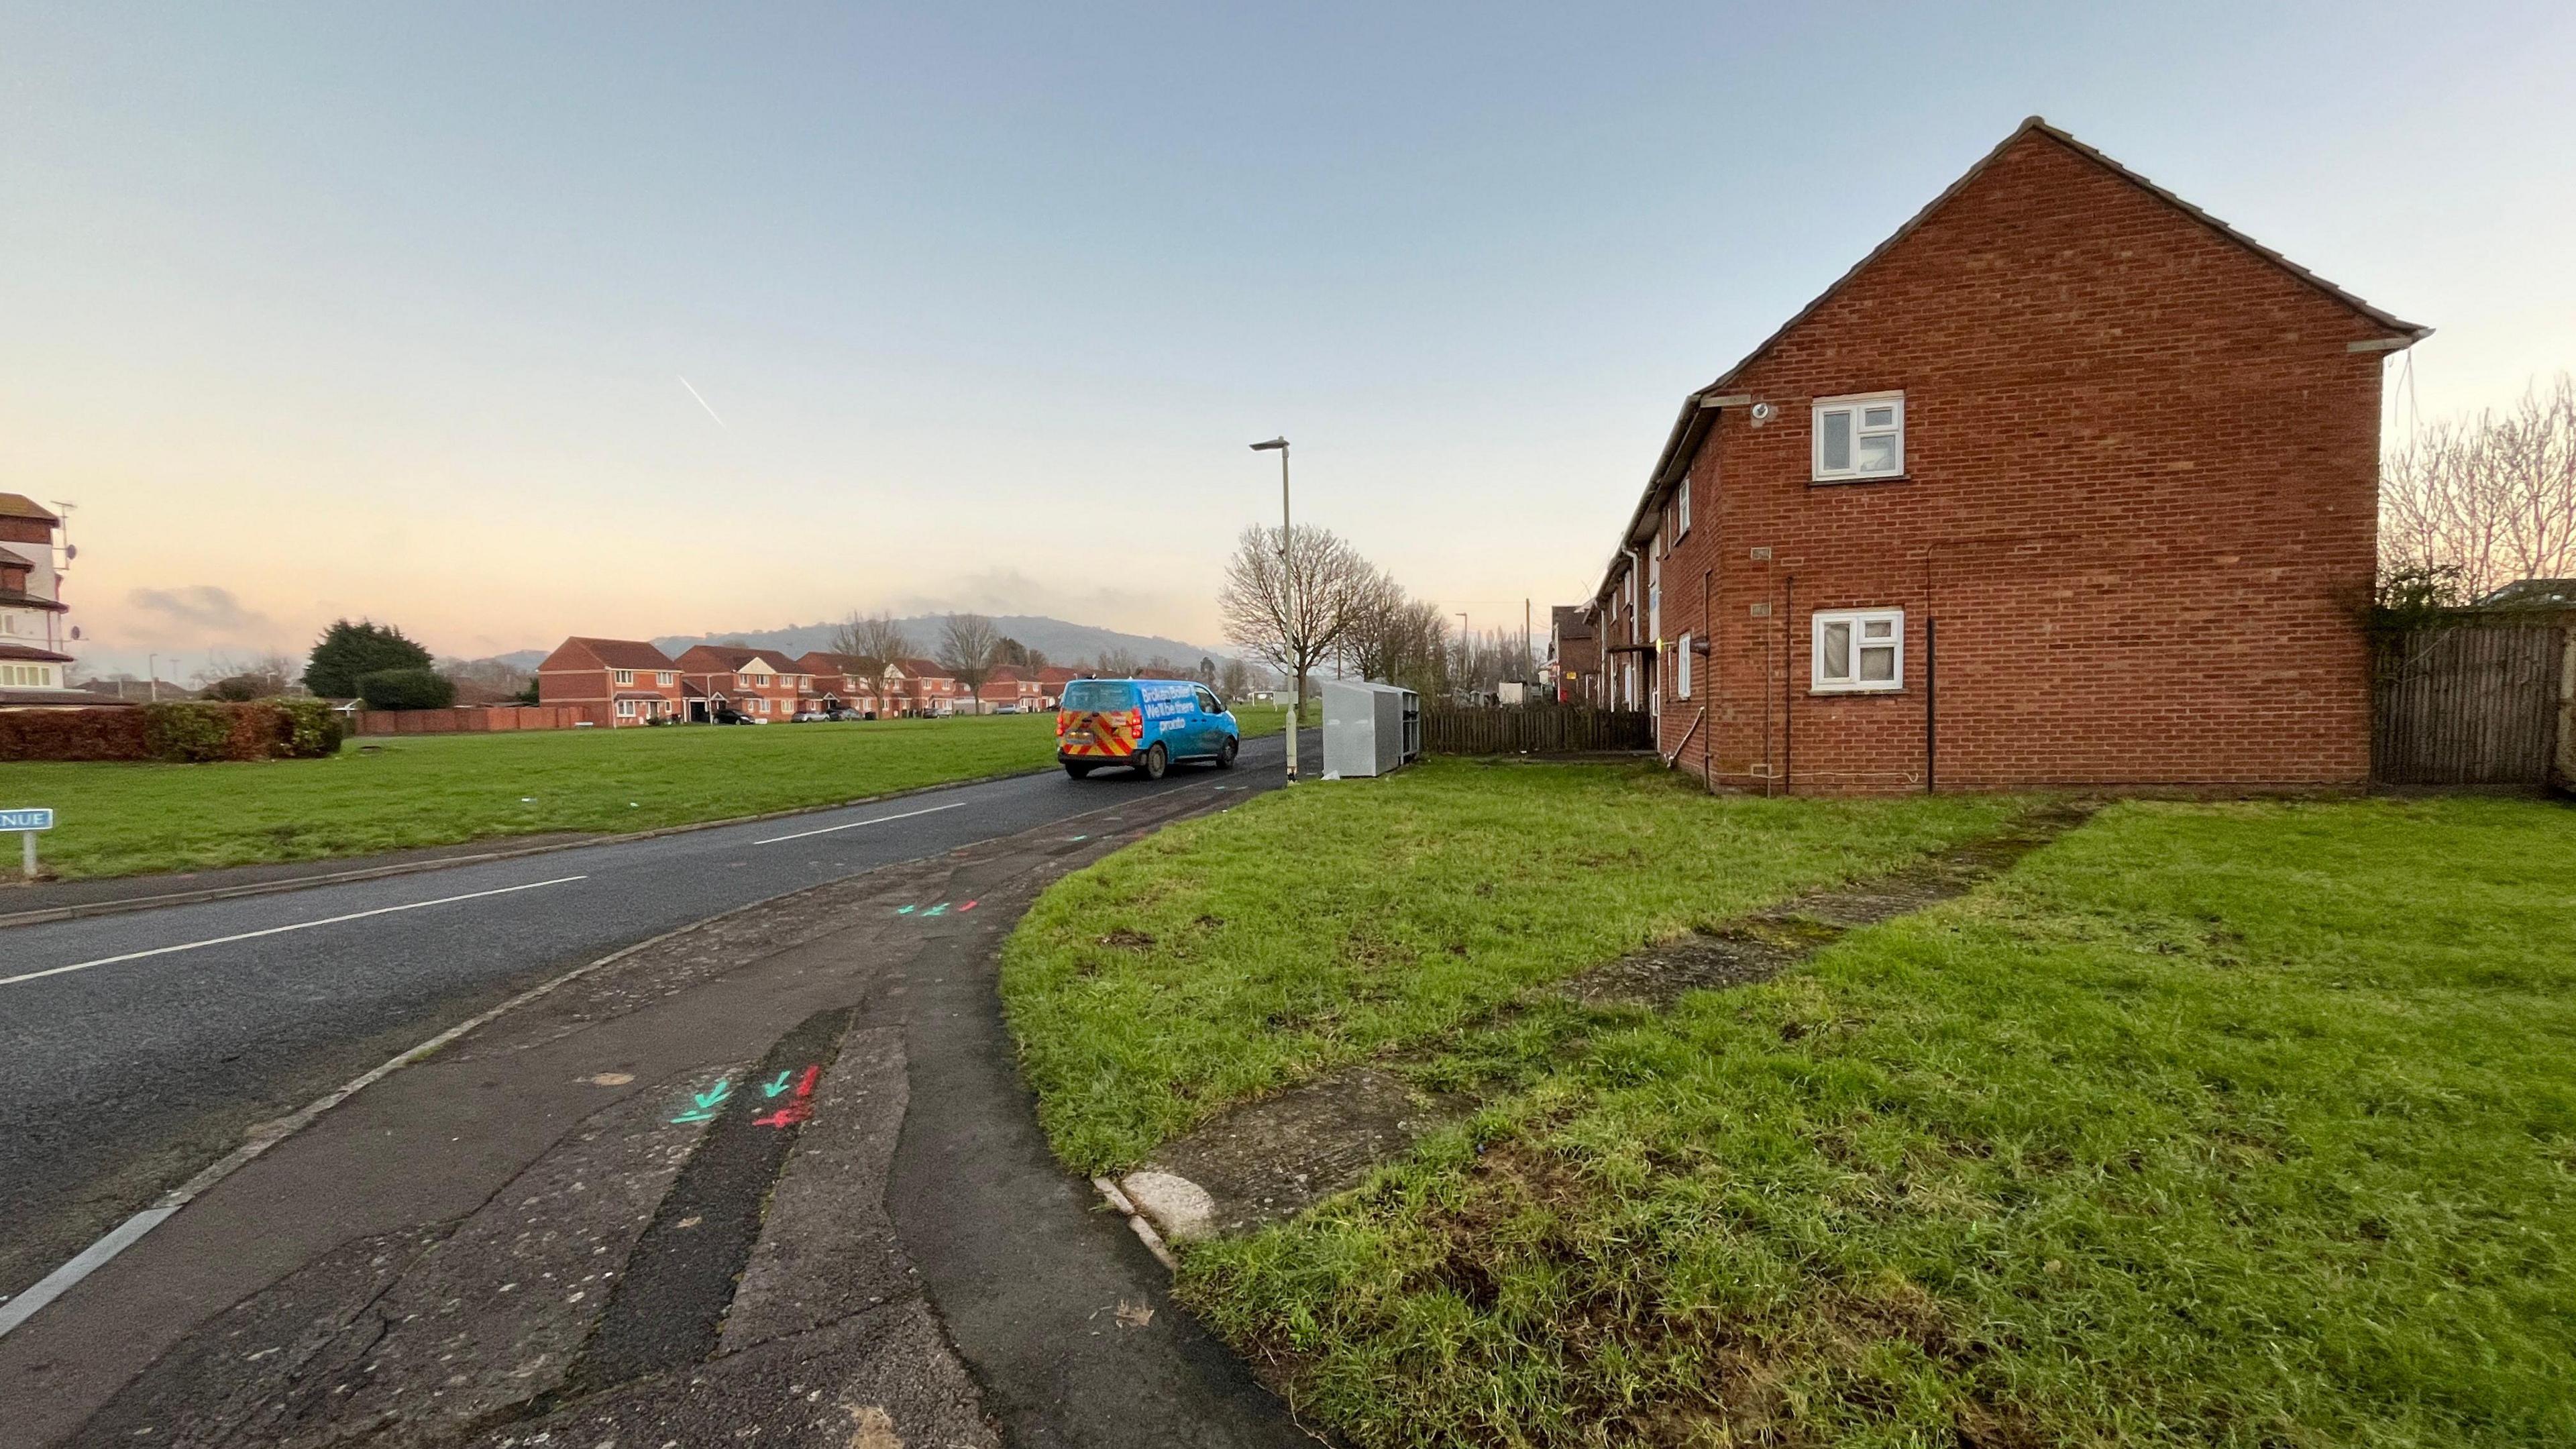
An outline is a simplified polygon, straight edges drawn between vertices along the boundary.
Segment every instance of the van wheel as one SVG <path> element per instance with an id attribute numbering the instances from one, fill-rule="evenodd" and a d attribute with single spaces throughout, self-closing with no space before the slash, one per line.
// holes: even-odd
<path id="1" fill-rule="evenodd" d="M 1213 763 L 1220 769 L 1229 769 L 1234 766 L 1239 750 L 1239 740 L 1235 737 L 1229 736 L 1223 744 Z"/>
<path id="2" fill-rule="evenodd" d="M 1158 742 L 1147 750 L 1135 766 L 1137 772 L 1145 779 L 1150 781 L 1163 779 L 1168 769 L 1169 757 L 1164 745 Z"/>
<path id="3" fill-rule="evenodd" d="M 1072 779 L 1079 780 L 1087 778 L 1096 766 L 1089 763 L 1067 761 L 1062 764 L 1066 774 Z"/>

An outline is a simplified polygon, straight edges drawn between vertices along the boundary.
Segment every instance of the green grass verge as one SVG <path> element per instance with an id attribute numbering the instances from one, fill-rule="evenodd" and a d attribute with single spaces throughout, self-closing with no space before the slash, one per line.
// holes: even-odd
<path id="1" fill-rule="evenodd" d="M 52 805 L 61 823 L 42 841 L 46 864 L 66 877 L 107 876 L 322 858 L 534 833 L 637 830 L 788 809 L 1052 765 L 1052 715 L 853 723 L 539 732 L 359 739 L 329 759 L 204 765 L 19 763 L 0 765 L 0 805 Z"/>
<path id="2" fill-rule="evenodd" d="M 1689 997 L 1670 1014 L 1587 1010 L 1528 997 L 1506 1027 L 1466 1026 L 1487 1006 L 1623 948 L 1992 827 L 2004 802 L 1708 802 L 1648 772 L 1436 764 L 1388 782 L 1272 797 L 1162 834 L 1052 888 L 1006 949 L 1005 998 L 1058 1152 L 1082 1170 L 1126 1165 L 1224 1105 L 1397 1043 L 1414 1045 L 1420 1074 L 1505 1088 L 1496 1106 L 1294 1223 L 1185 1253 L 1183 1296 L 1317 1417 L 1360 1445 L 1835 1444 L 2507 1445 L 2576 1439 L 2576 817 L 2563 806 L 2507 800 L 2119 806 L 1970 897 L 1848 938 L 1774 983 Z"/>
<path id="3" fill-rule="evenodd" d="M 1314 785 L 1260 798 L 1226 815 L 1180 824 L 1052 887 L 1015 932 L 1003 954 L 1003 993 L 1046 1128 L 1063 1160 L 1085 1172 L 1124 1166 L 1223 1106 L 1396 1044 L 1424 1041 L 1522 990 L 1660 938 L 1724 919 L 1809 886 L 1888 869 L 1923 852 L 1993 831 L 2018 805 L 1992 797 L 1943 797 L 1843 803 L 1710 798 L 1690 783 L 1652 768 L 1433 762 L 1383 780 Z"/>
<path id="4" fill-rule="evenodd" d="M 1579 1038 L 1537 1034 L 1528 1089 L 1297 1222 L 1185 1256 L 1185 1299 L 1315 1415 L 1359 1444 L 2525 1445 L 2576 1439 L 2576 818 L 2538 801 L 2119 806 L 1971 897 L 1848 938 L 1771 984 L 1689 997 L 1670 1015 L 1602 1016 Z M 1437 824 L 1350 794 L 1346 810 L 1238 811 L 1065 884 L 1033 923 L 1046 941 L 1173 925 L 1172 901 L 1229 921 L 1156 976 L 1116 1044 L 1079 1053 L 1110 1077 L 1213 1042 L 1215 1066 L 1173 1078 L 1230 1082 L 1227 1024 L 1242 1034 L 1278 945 L 1234 939 L 1232 917 L 1280 894 L 1245 870 L 1286 821 L 1396 863 L 1506 849 L 1459 842 L 1511 817 L 1461 800 Z M 1678 897 L 1633 869 L 1584 868 L 1510 883 L 1586 909 L 1544 931 L 1578 956 L 1608 935 L 1590 916 L 1666 922 L 1728 911 L 1737 869 L 1776 870 L 1767 842 L 1738 833 Z M 1093 1107 L 1106 1088 L 1060 1071 L 1042 1080 L 1070 1156 L 1112 1156 L 1180 1114 Z M 1292 921 L 1307 954 L 1338 963 L 1348 1009 L 1371 1013 L 1362 962 L 1385 936 L 1323 884 Z M 1502 911 L 1456 890 L 1407 910 L 1473 941 L 1498 918 L 1553 918 L 1537 903 Z M 1643 843 L 1627 828 L 1584 831 L 1597 855 Z M 1063 1027 L 1061 1014 L 1022 1012 L 1024 1026 Z"/>

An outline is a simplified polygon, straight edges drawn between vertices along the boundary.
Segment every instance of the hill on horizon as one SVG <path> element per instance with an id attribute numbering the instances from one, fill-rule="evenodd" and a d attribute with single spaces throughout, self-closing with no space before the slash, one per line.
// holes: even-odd
<path id="1" fill-rule="evenodd" d="M 1228 652 L 1161 636 L 1140 635 L 1043 616 L 989 615 L 997 631 L 1060 664 L 1093 659 L 1105 651 L 1125 651 L 1144 663 L 1160 656 L 1186 669 L 1205 656 L 1222 664 L 1234 656 Z M 825 622 L 764 630 L 719 631 L 693 636 L 654 636 L 651 642 L 673 656 L 695 645 L 739 641 L 746 647 L 777 649 L 792 656 L 829 648 L 839 623 Z M 942 616 L 927 615 L 898 619 L 916 654 L 926 657 L 935 654 Z M 489 657 L 496 662 L 531 671 L 550 651 L 530 648 Z"/>

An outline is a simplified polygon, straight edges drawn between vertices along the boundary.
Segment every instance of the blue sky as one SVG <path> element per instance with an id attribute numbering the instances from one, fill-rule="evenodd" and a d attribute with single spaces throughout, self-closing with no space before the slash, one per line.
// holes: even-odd
<path id="1" fill-rule="evenodd" d="M 478 654 L 589 634 L 763 627 L 876 606 L 1034 611 L 1216 642 L 1212 591 L 1236 531 L 1275 515 L 1275 473 L 1244 444 L 1283 431 L 1295 441 L 1298 508 L 1481 627 L 1586 591 L 1684 392 L 1720 371 L 2034 111 L 2377 303 L 2438 328 L 2404 378 L 2426 414 L 2507 401 L 2530 375 L 2576 364 L 2576 289 L 2563 262 L 2576 227 L 2576 7 L 2407 6 L 977 8 L 542 6 L 115 8 L 0 9 L 0 488 L 79 502 L 74 597 L 99 657 L 298 645 L 339 612 L 396 620 L 444 652 Z"/>

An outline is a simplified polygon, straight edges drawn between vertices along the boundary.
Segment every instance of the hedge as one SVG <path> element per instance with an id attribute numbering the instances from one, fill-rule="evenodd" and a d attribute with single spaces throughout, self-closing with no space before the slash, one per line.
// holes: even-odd
<path id="1" fill-rule="evenodd" d="M 131 707 L 0 710 L 0 761 L 162 761 L 185 763 L 324 757 L 336 753 L 342 738 L 341 721 L 327 705 L 316 700 L 291 699 L 241 703 L 170 701 Z"/>
<path id="2" fill-rule="evenodd" d="M 407 668 L 378 671 L 364 675 L 358 681 L 358 694 L 368 709 L 376 710 L 440 709 L 453 705 L 455 696 L 454 682 L 432 670 Z"/>

